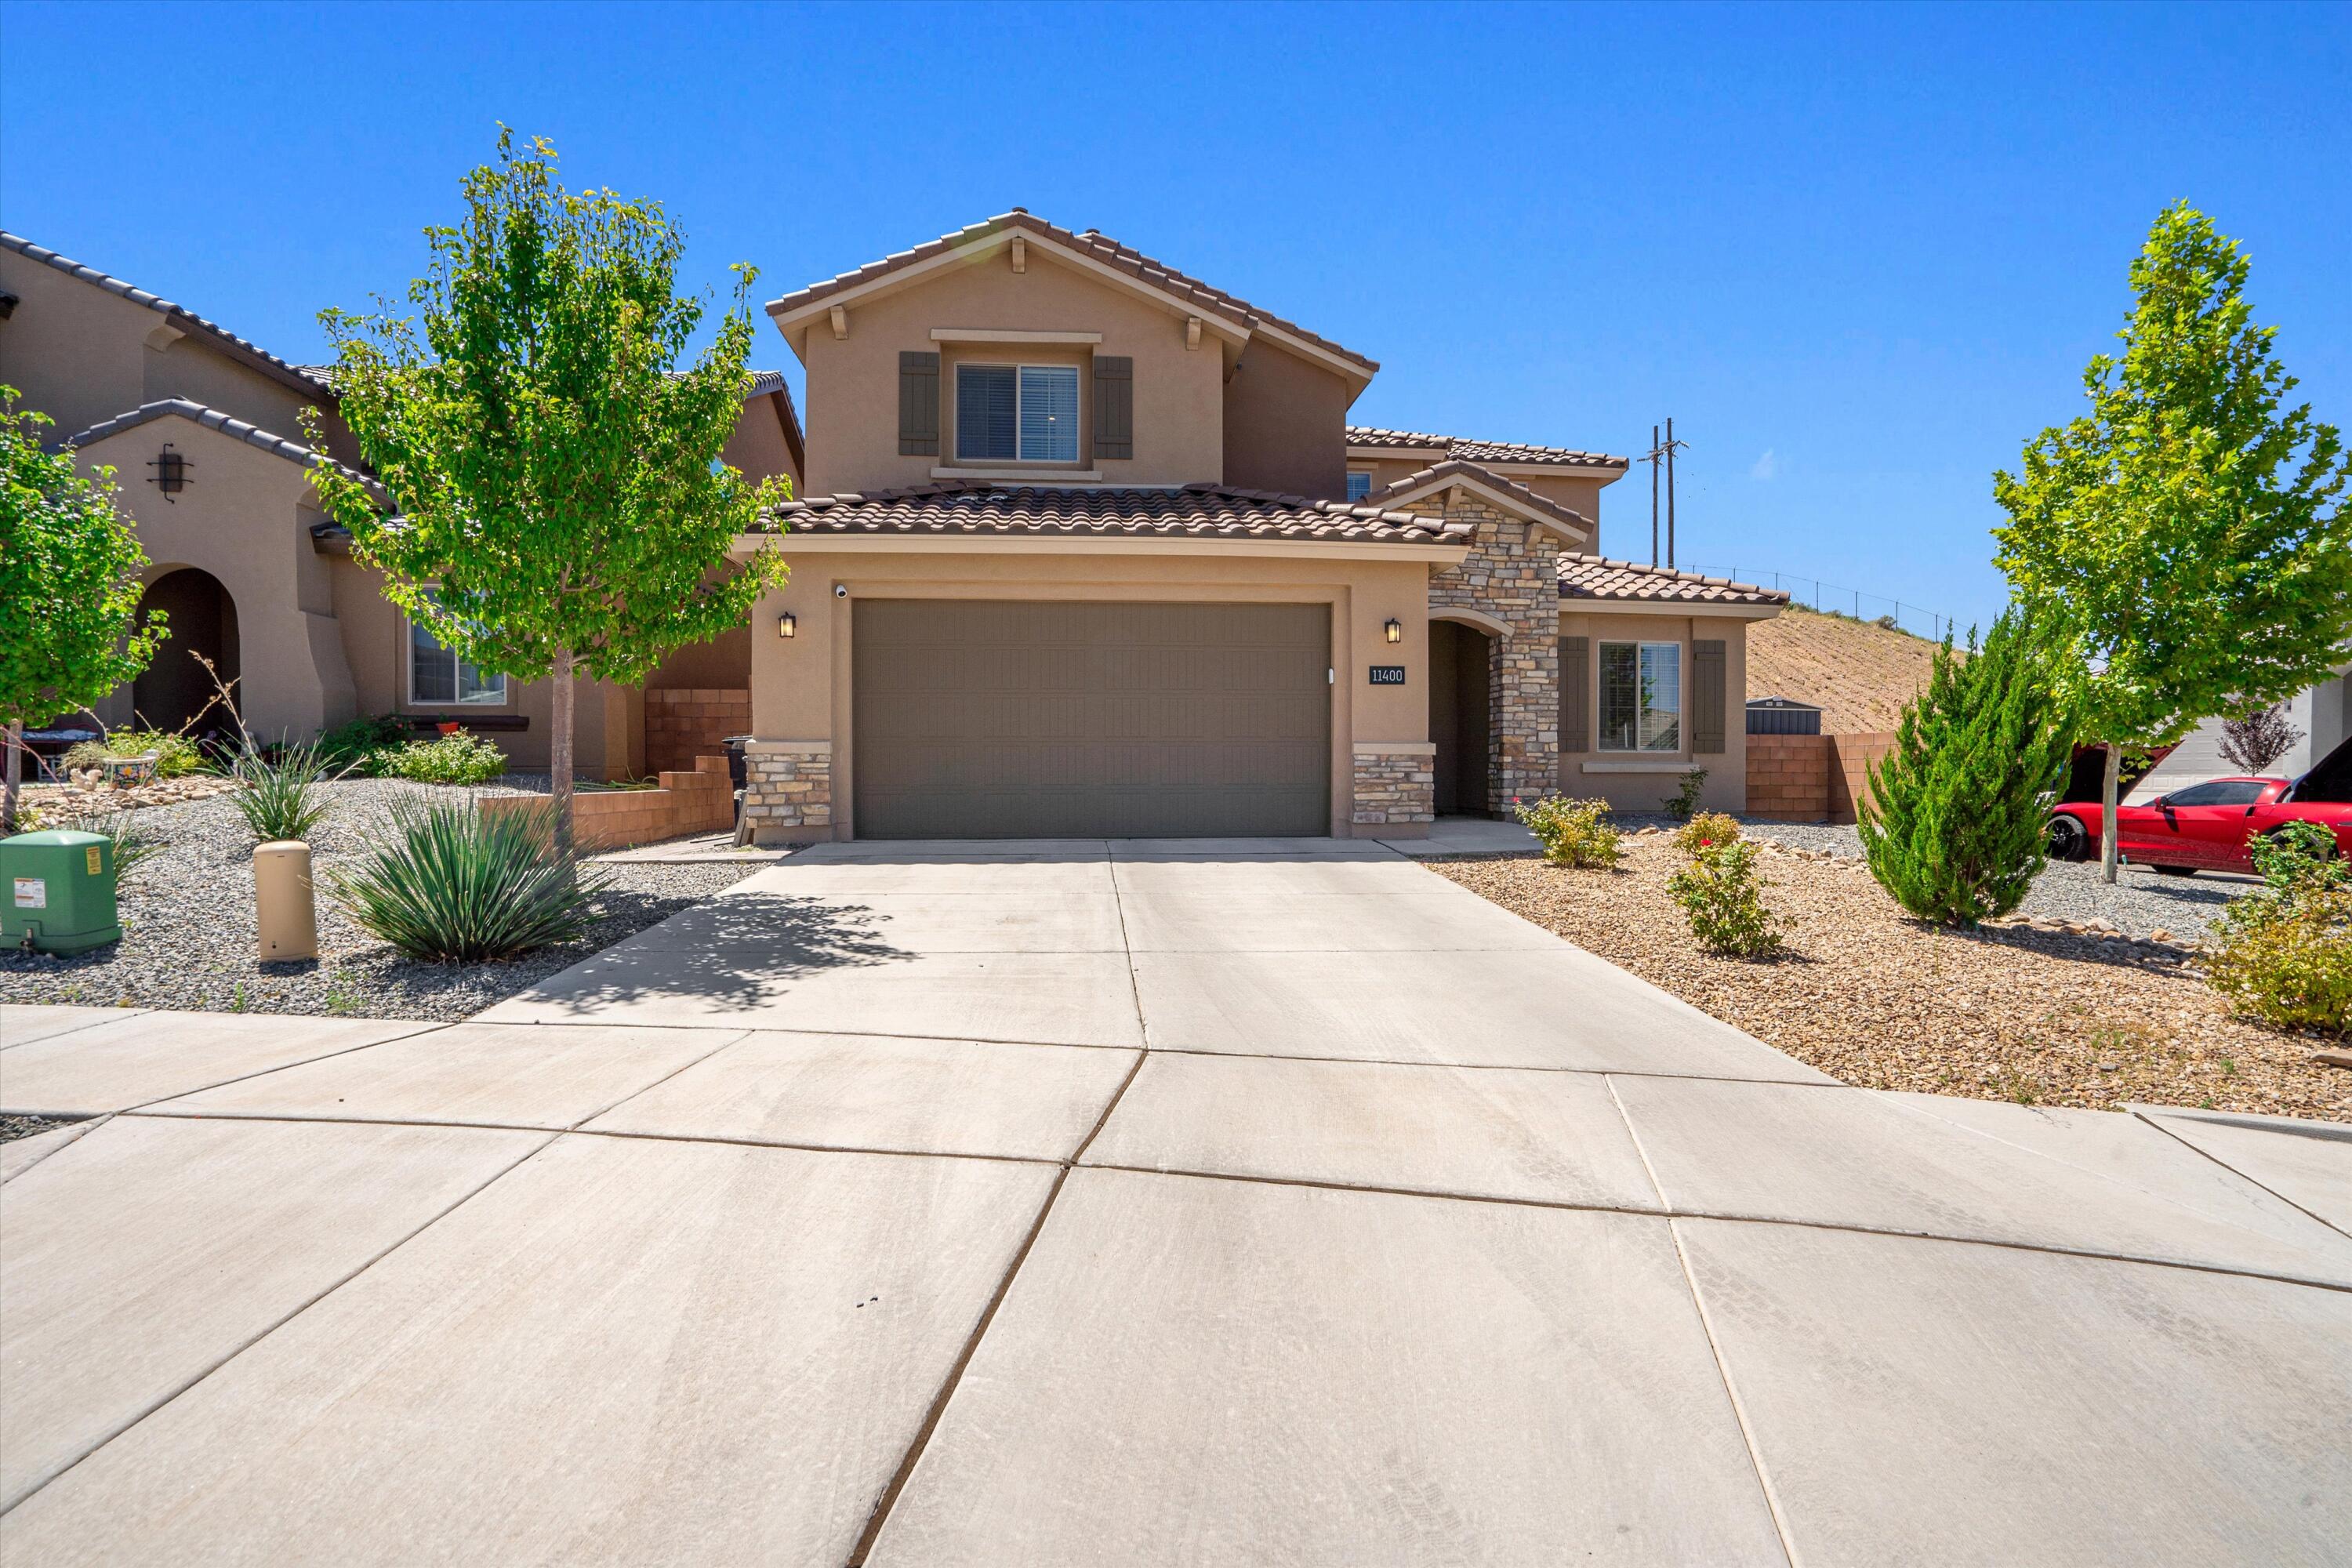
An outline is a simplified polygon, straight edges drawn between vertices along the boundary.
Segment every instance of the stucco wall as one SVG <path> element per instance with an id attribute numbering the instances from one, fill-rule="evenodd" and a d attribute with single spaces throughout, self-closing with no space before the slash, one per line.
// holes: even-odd
<path id="1" fill-rule="evenodd" d="M 847 339 L 836 340 L 828 321 L 820 318 L 797 342 L 807 367 L 807 494 L 827 494 L 932 483 L 934 467 L 961 467 L 954 456 L 952 360 L 957 356 L 999 363 L 1087 363 L 1095 353 L 1130 357 L 1134 363 L 1134 458 L 1099 463 L 1106 482 L 1178 484 L 1217 479 L 1223 474 L 1222 385 L 1224 354 L 1219 338 L 1204 331 L 1198 349 L 1186 349 L 1183 315 L 1051 259 L 1040 246 L 1030 246 L 1024 273 L 1013 273 L 1009 248 L 919 277 L 902 287 L 847 305 Z M 898 454 L 898 356 L 901 352 L 941 352 L 942 437 L 939 457 Z M 934 342 L 933 329 L 1101 333 L 1101 342 L 1089 345 L 986 345 Z M 1081 453 L 1091 458 L 1091 374 L 1081 368 Z"/>
<path id="2" fill-rule="evenodd" d="M 765 742 L 826 749 L 835 820 L 828 828 L 848 837 L 855 760 L 851 740 L 851 629 L 859 598 L 957 597 L 995 599 L 1321 602 L 1333 607 L 1332 832 L 1349 835 L 1357 745 L 1427 742 L 1426 561 L 1278 555 L 1142 554 L 1130 546 L 1101 553 L 804 552 L 794 554 L 792 581 L 756 607 L 751 623 L 752 731 Z M 1370 687 L 1369 666 L 1404 664 L 1406 685 Z M 796 637 L 782 640 L 774 629 L 787 609 L 797 616 Z M 1400 644 L 1386 643 L 1383 624 L 1393 616 L 1403 627 Z"/>
<path id="3" fill-rule="evenodd" d="M 1569 796 L 1606 799 L 1620 811 L 1654 812 L 1678 790 L 1680 775 L 1695 766 L 1708 770 L 1702 800 L 1706 809 L 1737 812 L 1746 809 L 1747 747 L 1744 721 L 1746 618 L 1724 616 L 1676 616 L 1585 611 L 1560 614 L 1560 637 L 1588 636 L 1594 644 L 1588 664 L 1589 751 L 1560 754 L 1559 788 Z M 1684 746 L 1675 752 L 1633 752 L 1599 750 L 1601 658 L 1598 644 L 1603 641 L 1673 641 L 1682 646 Z M 1726 643 L 1724 752 L 1697 754 L 1689 750 L 1689 721 L 1694 676 L 1692 643 L 1702 638 Z"/>
<path id="4" fill-rule="evenodd" d="M 145 399 L 145 337 L 164 321 L 161 313 L 81 281 L 15 251 L 0 250 L 0 288 L 21 297 L 12 315 L 0 324 L 0 382 L 20 390 L 19 406 L 47 413 L 58 422 L 45 437 L 58 440 L 139 405 Z"/>
<path id="5" fill-rule="evenodd" d="M 1348 384 L 1339 375 L 1280 349 L 1261 337 L 1248 343 L 1223 394 L 1224 482 L 1237 487 L 1327 500 L 1344 499 L 1346 468 L 1344 430 L 1350 396 Z"/>

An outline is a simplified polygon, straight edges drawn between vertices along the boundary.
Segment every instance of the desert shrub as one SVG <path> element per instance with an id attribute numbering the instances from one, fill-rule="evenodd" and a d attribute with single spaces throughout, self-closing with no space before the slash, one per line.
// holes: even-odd
<path id="1" fill-rule="evenodd" d="M 134 758 L 151 752 L 157 753 L 155 771 L 157 777 L 169 778 L 203 771 L 209 765 L 199 743 L 186 735 L 150 730 L 117 730 L 101 740 L 79 742 L 64 752 L 63 764 L 68 769 L 96 769 L 107 759 Z"/>
<path id="2" fill-rule="evenodd" d="M 1701 812 L 1696 815 L 1672 835 L 1675 847 L 1685 854 L 1695 855 L 1706 847 L 1738 843 L 1744 835 L 1737 819 L 1727 814 Z"/>
<path id="3" fill-rule="evenodd" d="M 331 805 L 323 786 L 331 775 L 331 768 L 314 742 L 303 742 L 266 750 L 250 745 L 237 756 L 232 773 L 239 786 L 231 799 L 258 842 L 305 839 L 328 814 Z"/>
<path id="4" fill-rule="evenodd" d="M 1688 822 L 1699 809 L 1704 785 L 1709 771 L 1704 768 L 1692 768 L 1680 776 L 1677 794 L 1664 799 L 1662 803 L 1665 814 L 1677 822 Z"/>
<path id="5" fill-rule="evenodd" d="M 119 884 L 130 878 L 138 866 L 162 853 L 167 844 L 137 812 L 116 811 L 62 823 L 67 829 L 97 835 L 109 839 L 111 850 L 109 860 L 114 868 Z"/>
<path id="6" fill-rule="evenodd" d="M 1575 800 L 1549 795 L 1533 803 L 1518 803 L 1515 807 L 1516 816 L 1536 835 L 1547 858 L 1556 864 L 1582 868 L 1613 868 L 1622 858 L 1622 835 L 1609 819 L 1609 805 L 1603 800 Z"/>
<path id="7" fill-rule="evenodd" d="M 2209 980 L 2239 1011 L 2282 1027 L 2319 1029 L 2340 1036 L 2352 1033 L 2352 872 L 2338 854 L 2333 832 L 2320 824 L 2299 822 L 2252 842 L 2250 850 L 2265 886 L 2232 903 L 2215 923 L 2206 963 Z"/>
<path id="8" fill-rule="evenodd" d="M 472 785 L 489 783 L 505 773 L 508 764 L 504 752 L 493 743 L 459 729 L 428 742 L 415 742 L 373 753 L 372 760 L 378 776 L 435 784 Z"/>
<path id="9" fill-rule="evenodd" d="M 1863 850 L 1874 876 L 1902 908 L 1920 918 L 1969 927 L 2018 907 L 2044 865 L 2044 817 L 2071 757 L 2074 726 L 2055 692 L 2053 657 L 2024 622 L 2004 614 L 1979 650 L 1972 631 L 1966 658 L 1956 654 L 1948 636 L 1937 653 L 1927 689 L 1903 710 L 1895 749 L 1873 772 L 1859 814 Z"/>
<path id="10" fill-rule="evenodd" d="M 1748 958 L 1768 957 L 1783 950 L 1783 921 L 1762 902 L 1763 881 L 1756 871 L 1757 846 L 1744 842 L 1724 842 L 1703 847 L 1668 881 L 1669 893 L 1686 913 L 1694 936 L 1711 952 Z"/>
<path id="11" fill-rule="evenodd" d="M 408 721 L 390 714 L 374 717 L 362 717 L 320 732 L 317 748 L 331 768 L 359 776 L 375 776 L 379 753 L 406 745 L 412 731 Z"/>
<path id="12" fill-rule="evenodd" d="M 593 919 L 593 899 L 604 879 L 555 847 L 549 811 L 484 813 L 473 799 L 410 793 L 392 801 L 393 830 L 353 860 L 331 868 L 327 879 L 331 894 L 355 923 L 412 959 L 468 963 L 501 959 L 579 937 Z"/>

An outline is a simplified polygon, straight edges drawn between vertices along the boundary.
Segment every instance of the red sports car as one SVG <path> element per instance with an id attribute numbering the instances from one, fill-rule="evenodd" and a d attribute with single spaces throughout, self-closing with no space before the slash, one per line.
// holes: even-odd
<path id="1" fill-rule="evenodd" d="M 2251 872 L 2247 843 L 2252 837 L 2273 833 L 2294 819 L 2318 822 L 2335 831 L 2340 854 L 2352 855 L 2352 742 L 2348 742 L 2298 779 L 2245 776 L 2221 778 L 2189 785 L 2145 805 L 2121 806 L 2118 811 L 2118 850 L 2126 859 L 2179 876 L 2204 870 Z M 2102 812 L 2098 802 L 2063 804 L 2053 807 L 2047 825 L 2049 855 L 2054 859 L 2081 860 L 2100 854 Z"/>

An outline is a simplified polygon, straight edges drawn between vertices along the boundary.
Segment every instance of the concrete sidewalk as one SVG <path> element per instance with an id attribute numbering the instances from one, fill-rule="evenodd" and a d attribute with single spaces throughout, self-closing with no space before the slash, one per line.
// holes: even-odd
<path id="1" fill-rule="evenodd" d="M 803 853 L 460 1026 L 0 1008 L 0 1106 L 105 1118 L 0 1148 L 0 1553 L 11 1561 L 772 1561 L 815 1563 L 2326 1563 L 2352 1535 L 2352 1128 L 2147 1109 L 2125 1116 L 1850 1090 L 1374 844 L 1241 840 L 833 846 Z"/>

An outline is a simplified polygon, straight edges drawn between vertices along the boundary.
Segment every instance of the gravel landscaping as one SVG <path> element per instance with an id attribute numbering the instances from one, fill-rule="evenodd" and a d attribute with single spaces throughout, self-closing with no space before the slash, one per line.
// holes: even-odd
<path id="1" fill-rule="evenodd" d="M 72 1119 L 33 1115 L 0 1115 L 0 1144 L 33 1136 L 72 1124 Z"/>
<path id="2" fill-rule="evenodd" d="M 2199 976 L 2193 952 L 2179 944 L 2081 935 L 2012 923 L 1964 933 L 1916 922 L 1883 893 L 1858 858 L 1817 858 L 1814 845 L 1789 846 L 1773 825 L 1761 864 L 1769 905 L 1790 921 L 1788 956 L 1762 963 L 1715 957 L 1698 949 L 1664 883 L 1683 860 L 1661 834 L 1629 837 L 1624 863 L 1616 872 L 1566 869 L 1529 858 L 1429 862 L 1431 868 L 1838 1079 L 1859 1087 L 2113 1110 L 2135 1100 L 2258 1113 L 2352 1121 L 2352 1072 L 2315 1063 L 2311 1053 L 2336 1042 L 2284 1033 L 2235 1016 Z M 2110 918 L 2189 929 L 2174 892 L 2204 889 L 2207 879 L 2151 888 L 2132 873 L 2120 892 L 2148 902 L 2128 904 L 2095 883 L 2096 867 L 2053 866 L 2033 895 L 2053 907 L 2080 897 Z M 1853 830 L 1806 827 L 1807 835 Z"/>
<path id="3" fill-rule="evenodd" d="M 2163 876 L 2144 868 L 2126 866 L 2113 888 L 2102 882 L 2097 863 L 2050 862 L 2015 918 L 2107 927 L 2128 935 L 2193 945 L 2206 935 L 2209 921 L 2230 901 L 2260 886 L 2254 878 L 2203 873 L 2191 878 Z M 1860 859 L 1859 830 L 1852 825 L 1795 824 L 1740 817 L 1746 835 L 1792 847 Z M 1645 826 L 1672 827 L 1664 816 L 1618 814 L 1616 820 L 1630 830 Z"/>
<path id="4" fill-rule="evenodd" d="M 410 962 L 349 922 L 320 887 L 319 961 L 265 964 L 257 961 L 250 833 L 228 797 L 194 801 L 139 811 L 137 825 L 166 842 L 164 851 L 135 869 L 118 892 L 124 939 L 110 947 L 70 957 L 0 951 L 0 1002 L 148 1005 L 183 1009 L 440 1019 L 464 1018 L 603 948 L 710 896 L 761 868 L 756 864 L 613 864 L 611 886 L 597 901 L 602 917 L 587 939 L 500 963 L 451 965 Z M 350 780 L 326 785 L 334 807 L 312 840 L 315 872 L 362 848 L 364 836 L 387 830 L 392 795 L 433 787 L 392 781 Z"/>

